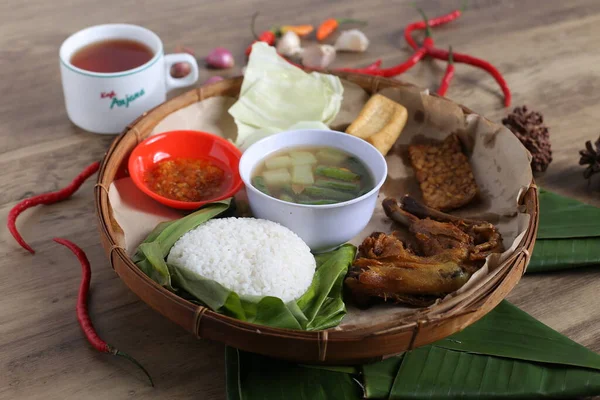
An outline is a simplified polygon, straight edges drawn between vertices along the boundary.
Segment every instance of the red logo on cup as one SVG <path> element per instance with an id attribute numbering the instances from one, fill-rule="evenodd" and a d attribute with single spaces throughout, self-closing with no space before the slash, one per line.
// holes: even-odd
<path id="1" fill-rule="evenodd" d="M 109 91 L 111 92 L 101 92 L 101 98 L 111 98 L 111 99 L 116 95 L 114 91 Z"/>

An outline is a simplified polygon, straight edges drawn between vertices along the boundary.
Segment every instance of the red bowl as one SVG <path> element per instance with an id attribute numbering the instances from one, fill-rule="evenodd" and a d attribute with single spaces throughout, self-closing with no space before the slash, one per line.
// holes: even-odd
<path id="1" fill-rule="evenodd" d="M 133 181 L 140 190 L 157 201 L 172 208 L 189 210 L 196 209 L 207 203 L 231 197 L 241 188 L 242 184 L 238 168 L 241 155 L 240 150 L 224 138 L 206 132 L 185 130 L 167 132 L 151 136 L 135 147 L 129 158 L 128 165 L 129 173 Z M 144 178 L 145 174 L 158 162 L 175 157 L 207 160 L 221 167 L 228 174 L 227 185 L 221 194 L 215 197 L 196 202 L 190 202 L 171 199 L 160 195 L 152 191 L 147 185 Z"/>

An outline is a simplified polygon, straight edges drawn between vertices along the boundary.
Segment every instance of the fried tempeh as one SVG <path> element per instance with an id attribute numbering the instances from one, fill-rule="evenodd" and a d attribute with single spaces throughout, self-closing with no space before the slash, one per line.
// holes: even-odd
<path id="1" fill-rule="evenodd" d="M 375 147 L 385 156 L 389 151 L 401 133 L 406 123 L 408 114 L 405 107 L 382 95 L 374 94 L 367 102 L 361 111 L 359 115 L 346 130 L 346 133 L 358 137 L 367 141 Z"/>
<path id="2" fill-rule="evenodd" d="M 460 141 L 456 134 L 451 134 L 440 145 L 410 145 L 408 149 L 410 161 L 415 171 L 416 178 L 419 182 L 425 204 L 435 209 L 445 211 L 455 209 L 465 205 L 472 201 L 478 193 L 478 188 L 468 159 L 462 151 Z"/>

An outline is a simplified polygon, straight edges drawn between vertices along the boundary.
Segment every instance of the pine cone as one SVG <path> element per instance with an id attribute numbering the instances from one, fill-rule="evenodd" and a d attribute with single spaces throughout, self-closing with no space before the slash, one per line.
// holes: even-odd
<path id="1" fill-rule="evenodd" d="M 581 157 L 579 161 L 579 165 L 583 165 L 590 164 L 585 170 L 583 174 L 585 178 L 589 180 L 593 174 L 600 172 L 600 138 L 594 143 L 595 147 L 595 150 L 590 140 L 585 143 L 586 149 L 579 151 Z"/>
<path id="2" fill-rule="evenodd" d="M 548 127 L 543 124 L 543 117 L 539 112 L 529 111 L 526 106 L 514 108 L 514 111 L 501 121 L 507 128 L 511 130 L 532 155 L 532 160 L 531 164 L 533 171 L 542 172 L 546 170 L 548 166 L 552 161 L 552 154 Z"/>

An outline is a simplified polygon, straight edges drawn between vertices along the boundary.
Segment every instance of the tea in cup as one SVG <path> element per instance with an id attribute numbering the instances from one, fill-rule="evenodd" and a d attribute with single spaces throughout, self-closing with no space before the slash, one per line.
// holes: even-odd
<path id="1" fill-rule="evenodd" d="M 188 54 L 174 54 L 164 55 L 162 42 L 156 34 L 149 30 L 140 26 L 125 24 L 107 24 L 87 28 L 74 34 L 64 41 L 59 52 L 62 83 L 67 113 L 71 121 L 82 129 L 96 133 L 109 134 L 119 133 L 131 122 L 145 112 L 164 102 L 168 91 L 177 88 L 193 85 L 198 79 L 198 65 L 194 57 Z M 171 66 L 180 62 L 190 63 L 192 72 L 182 78 L 173 78 L 170 74 Z"/>

